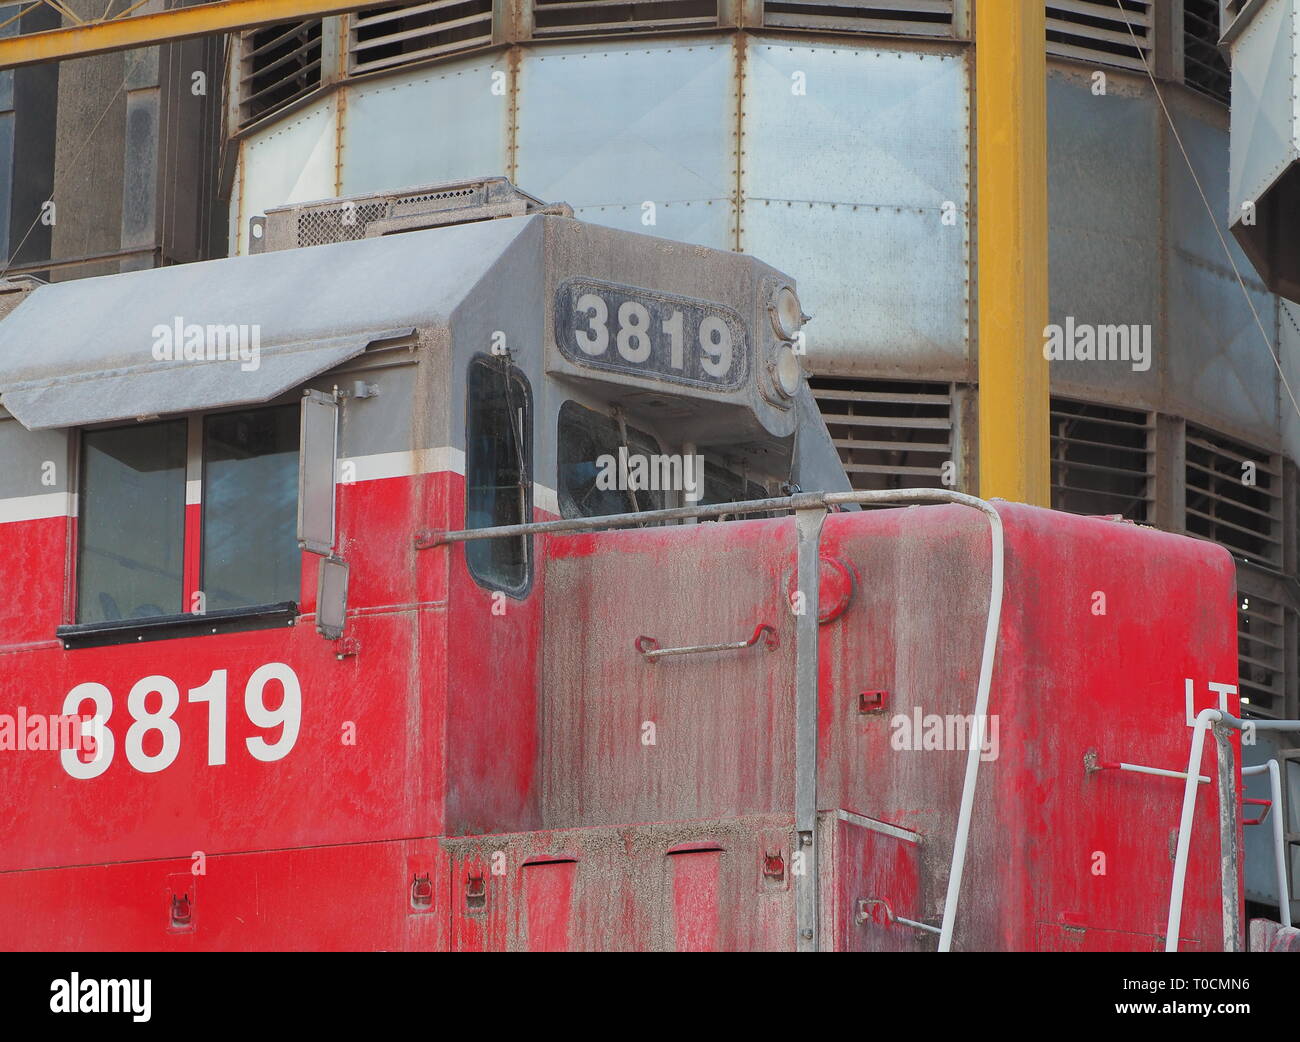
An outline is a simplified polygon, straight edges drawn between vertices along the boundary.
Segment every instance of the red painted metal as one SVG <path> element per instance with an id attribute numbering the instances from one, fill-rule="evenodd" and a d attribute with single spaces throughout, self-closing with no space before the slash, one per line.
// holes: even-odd
<path id="1" fill-rule="evenodd" d="M 313 631 L 314 569 L 304 564 L 302 615 L 296 627 L 69 651 L 50 638 L 65 616 L 71 536 L 68 518 L 4 524 L 0 580 L 0 712 L 58 713 L 75 685 L 101 683 L 112 693 L 116 758 L 99 778 L 70 778 L 55 752 L 1 752 L 0 947 L 12 949 L 396 949 L 489 950 L 793 949 L 793 618 L 788 597 L 794 542 L 792 518 L 537 538 L 533 589 L 500 613 L 467 571 L 462 547 L 416 550 L 417 530 L 461 527 L 464 479 L 443 473 L 357 482 L 339 489 L 339 548 L 352 567 L 346 643 L 326 642 Z M 1137 763 L 1186 763 L 1185 678 L 1194 678 L 1197 709 L 1213 703 L 1206 682 L 1236 680 L 1234 576 L 1230 556 L 1213 545 L 1145 529 L 1006 504 L 1007 592 L 991 701 L 999 749 L 983 766 L 955 946 L 966 949 L 1160 949 L 1182 785 L 1176 780 L 1085 769 L 1088 749 Z M 966 755 L 943 740 L 932 749 L 933 721 L 972 712 L 991 563 L 987 519 L 962 507 L 833 513 L 823 535 L 823 589 L 839 609 L 820 629 L 819 792 L 823 945 L 842 950 L 932 950 L 932 934 L 857 916 L 860 900 L 885 900 L 897 916 L 938 924 Z M 1215 787 L 1202 786 L 1192 840 L 1182 947 L 1222 947 Z M 128 691 L 152 675 L 178 684 L 179 753 L 165 769 L 143 774 L 124 758 Z M 251 756 L 247 739 L 271 739 L 245 713 L 243 687 L 261 665 L 287 664 L 302 685 L 302 727 L 288 756 L 270 763 Z M 696 645 L 750 629 L 765 618 L 779 645 L 765 654 L 671 656 L 644 670 L 633 641 L 648 632 L 668 646 Z M 225 763 L 209 765 L 209 706 L 185 698 L 224 669 L 228 688 Z M 1105 590 L 1108 615 L 1093 615 L 1093 591 Z M 863 711 L 863 692 L 882 694 L 878 712 Z M 153 730 L 140 748 L 156 755 L 163 739 Z"/>

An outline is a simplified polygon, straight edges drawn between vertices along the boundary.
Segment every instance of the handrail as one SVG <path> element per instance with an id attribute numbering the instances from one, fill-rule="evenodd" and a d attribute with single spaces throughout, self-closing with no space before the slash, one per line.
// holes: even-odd
<path id="1" fill-rule="evenodd" d="M 510 538 L 529 535 L 588 533 L 667 520 L 703 519 L 723 516 L 872 504 L 943 503 L 967 506 L 982 512 L 989 518 L 991 545 L 990 598 L 982 649 L 972 733 L 968 748 L 959 815 L 951 862 L 938 951 L 951 950 L 986 728 L 992 676 L 1003 601 L 1005 544 L 1001 515 L 989 501 L 945 489 L 917 489 L 804 493 L 786 497 L 703 506 L 699 505 L 588 518 L 567 519 L 455 531 L 422 531 L 415 535 L 416 549 L 489 538 Z M 818 589 L 804 592 L 811 604 L 805 606 L 816 618 Z"/>
<path id="2" fill-rule="evenodd" d="M 1165 952 L 1177 952 L 1184 890 L 1197 788 L 1194 778 L 1199 769 L 1206 729 L 1212 724 L 1242 731 L 1247 725 L 1258 730 L 1300 731 L 1300 720 L 1253 719 L 1245 721 L 1221 709 L 1207 708 L 1200 711 L 1195 719 L 1178 833 L 1178 838 L 1166 933 Z M 1220 792 L 1220 860 L 1224 877 L 1224 896 L 1225 948 L 1231 948 L 1236 941 L 1227 936 L 1228 923 L 1236 919 L 1227 906 L 1228 872 L 1232 874 L 1232 890 L 1236 889 L 1236 867 L 1224 858 L 1224 826 L 1230 813 L 1234 836 L 1237 818 L 1235 792 L 1225 792 L 1222 780 L 1225 776 L 1224 763 L 1219 761 Z M 1227 743 L 1216 731 L 1216 760 L 1220 753 L 1218 745 Z M 1230 812 L 1224 805 L 1231 805 Z"/>
<path id="3" fill-rule="evenodd" d="M 1270 787 L 1275 870 L 1279 895 L 1279 908 L 1282 925 L 1292 927 L 1286 859 L 1285 822 L 1283 812 L 1282 792 L 1279 761 L 1274 757 L 1262 764 L 1242 768 L 1241 775 L 1245 776 L 1268 772 Z"/>

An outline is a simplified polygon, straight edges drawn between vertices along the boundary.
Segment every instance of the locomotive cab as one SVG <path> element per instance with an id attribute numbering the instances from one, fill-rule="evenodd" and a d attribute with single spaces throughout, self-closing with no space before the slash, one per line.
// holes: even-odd
<path id="1" fill-rule="evenodd" d="M 927 950 L 942 931 L 956 948 L 1134 947 L 1162 945 L 1176 803 L 1161 777 L 1139 788 L 1116 764 L 1176 765 L 1209 691 L 1235 713 L 1234 566 L 1221 547 L 1133 526 L 922 489 L 945 505 L 849 513 L 846 475 L 802 378 L 803 321 L 794 281 L 751 257 L 590 225 L 492 179 L 389 196 L 286 207 L 254 222 L 254 255 L 0 292 L 0 656 L 0 803 L 10 839 L 0 849 L 0 907 L 42 910 L 0 920 L 0 946 L 45 948 L 772 949 Z M 1226 770 L 1179 855 L 1186 863 L 1186 909 L 1175 944 L 1233 945 L 1236 819 L 1210 809 L 1236 800 L 1240 785 Z M 773 514 L 740 523 L 692 523 L 797 488 L 808 494 L 748 508 Z M 1131 728 L 1130 690 L 1141 689 L 1148 728 Z M 1112 852 L 1108 874 L 1089 871 L 1096 849 Z"/>

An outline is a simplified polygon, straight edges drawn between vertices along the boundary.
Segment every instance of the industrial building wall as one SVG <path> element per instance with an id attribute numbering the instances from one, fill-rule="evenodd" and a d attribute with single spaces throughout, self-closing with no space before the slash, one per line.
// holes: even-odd
<path id="1" fill-rule="evenodd" d="M 221 106 L 225 40 L 215 38 L 114 53 L 0 72 L 0 202 L 9 231 L 4 237 L 8 274 L 26 273 L 57 281 L 206 258 L 225 253 L 225 209 L 215 204 L 222 141 Z M 32 32 L 61 26 L 55 10 L 42 4 L 2 31 Z M 64 5 L 79 18 L 98 18 L 105 13 L 103 0 L 70 0 Z M 0 6 L 0 23 L 18 13 L 21 5 Z M 154 0 L 139 10 L 181 5 Z M 114 0 L 113 11 L 131 8 L 131 0 Z"/>

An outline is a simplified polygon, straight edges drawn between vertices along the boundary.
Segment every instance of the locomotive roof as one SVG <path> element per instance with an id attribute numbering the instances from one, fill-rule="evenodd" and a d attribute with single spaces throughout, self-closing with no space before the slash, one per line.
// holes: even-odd
<path id="1" fill-rule="evenodd" d="M 0 323 L 0 403 L 30 431 L 265 402 L 362 353 L 372 343 L 411 335 L 416 328 L 446 324 L 452 312 L 535 217 L 520 217 L 84 279 L 38 287 Z M 256 369 L 245 369 L 237 360 L 159 361 L 154 352 L 156 327 L 173 327 L 183 325 L 257 327 L 260 358 Z"/>

